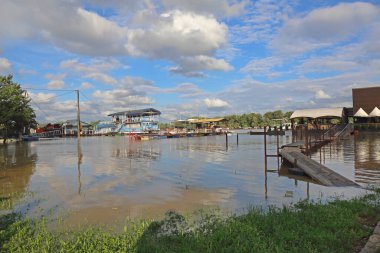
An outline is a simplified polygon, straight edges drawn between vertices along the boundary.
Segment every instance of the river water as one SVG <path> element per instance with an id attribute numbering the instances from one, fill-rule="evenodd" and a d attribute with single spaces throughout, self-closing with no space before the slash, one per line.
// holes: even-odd
<path id="1" fill-rule="evenodd" d="M 279 167 L 280 161 L 276 158 L 268 158 L 265 166 L 263 136 L 239 135 L 239 145 L 235 135 L 229 136 L 228 146 L 224 136 L 217 136 L 141 141 L 133 141 L 125 137 L 92 137 L 82 138 L 79 144 L 74 138 L 19 143 L 0 146 L 0 197 L 5 198 L 11 197 L 13 203 L 8 209 L 22 212 L 31 217 L 47 213 L 64 216 L 68 224 L 102 224 L 117 223 L 126 219 L 159 217 L 169 209 L 174 209 L 182 213 L 190 213 L 199 209 L 217 208 L 226 213 L 241 213 L 251 206 L 267 207 L 271 205 L 281 206 L 291 204 L 303 199 L 324 200 L 338 196 L 348 198 L 362 194 L 365 192 L 358 188 L 347 188 L 325 187 L 301 178 L 289 176 L 284 169 Z M 357 136 L 335 142 L 312 154 L 312 158 L 363 186 L 371 184 L 380 186 L 380 133 L 362 133 Z M 276 154 L 276 137 L 268 137 L 268 154 Z M 291 142 L 291 137 L 288 133 L 279 139 L 280 145 Z"/>

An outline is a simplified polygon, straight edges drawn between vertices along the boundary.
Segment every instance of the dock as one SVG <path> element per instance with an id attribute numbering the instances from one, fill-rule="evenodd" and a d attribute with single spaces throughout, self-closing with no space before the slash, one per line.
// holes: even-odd
<path id="1" fill-rule="evenodd" d="M 319 183 L 325 186 L 349 186 L 360 187 L 359 185 L 352 181 L 310 158 L 303 153 L 303 152 L 307 153 L 311 150 L 320 148 L 325 145 L 335 140 L 341 136 L 344 136 L 350 129 L 348 124 L 335 129 L 334 133 L 330 130 L 329 130 L 317 138 L 312 139 L 306 136 L 306 139 L 293 142 L 282 146 L 279 151 L 279 155 L 290 163 L 295 167 L 300 169 L 308 176 Z M 329 137 L 333 136 L 335 138 L 323 138 L 328 135 Z"/>
<path id="2" fill-rule="evenodd" d="M 314 180 L 325 186 L 351 186 L 358 187 L 359 185 L 343 176 L 337 173 L 323 165 L 315 161 L 298 151 L 291 150 L 285 149 L 280 150 L 280 155 L 285 159 L 296 167 L 301 169 L 309 176 Z"/>

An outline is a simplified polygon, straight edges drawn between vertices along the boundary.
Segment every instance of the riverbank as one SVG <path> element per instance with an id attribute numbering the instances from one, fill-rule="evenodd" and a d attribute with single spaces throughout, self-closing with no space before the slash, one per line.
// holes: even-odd
<path id="1" fill-rule="evenodd" d="M 174 212 L 169 212 L 163 221 L 139 221 L 126 224 L 122 233 L 118 233 L 104 228 L 87 228 L 71 231 L 66 228 L 58 228 L 53 232 L 48 230 L 45 220 L 39 221 L 29 220 L 19 215 L 12 214 L 2 216 L 0 223 L 0 252 L 360 252 L 361 248 L 365 245 L 375 226 L 380 219 L 380 189 L 362 197 L 349 200 L 335 200 L 327 204 L 300 202 L 291 207 L 271 208 L 264 212 L 254 208 L 245 215 L 222 218 L 212 213 L 205 213 L 196 219 L 186 218 Z"/>

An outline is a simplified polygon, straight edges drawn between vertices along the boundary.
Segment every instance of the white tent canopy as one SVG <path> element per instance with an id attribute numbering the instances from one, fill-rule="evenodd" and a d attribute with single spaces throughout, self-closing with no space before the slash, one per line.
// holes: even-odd
<path id="1" fill-rule="evenodd" d="M 372 117 L 380 117 L 380 109 L 379 111 L 378 107 L 376 107 L 370 112 L 369 116 Z"/>
<path id="2" fill-rule="evenodd" d="M 312 119 L 319 118 L 342 118 L 344 115 L 344 108 L 340 107 L 341 108 L 325 108 L 313 109 L 295 110 L 291 116 L 290 119 L 299 118 L 314 118 Z"/>
<path id="3" fill-rule="evenodd" d="M 357 109 L 359 110 L 354 114 L 354 117 L 368 117 L 369 115 L 361 108 Z"/>

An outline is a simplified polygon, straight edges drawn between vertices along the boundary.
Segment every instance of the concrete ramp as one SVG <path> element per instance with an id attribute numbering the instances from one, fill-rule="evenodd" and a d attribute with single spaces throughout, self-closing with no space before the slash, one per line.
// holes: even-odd
<path id="1" fill-rule="evenodd" d="M 288 150 L 283 148 L 280 152 L 281 156 L 295 166 L 301 169 L 310 177 L 323 185 L 328 186 L 351 186 L 360 187 L 359 185 L 352 181 L 337 173 L 323 165 L 311 159 L 300 152 L 293 149 Z"/>

